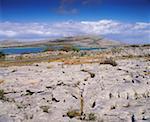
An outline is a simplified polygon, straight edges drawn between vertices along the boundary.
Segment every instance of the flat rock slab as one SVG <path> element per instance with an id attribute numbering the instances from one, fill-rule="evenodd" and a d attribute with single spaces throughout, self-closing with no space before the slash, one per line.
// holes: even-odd
<path id="1" fill-rule="evenodd" d="M 23 121 L 36 122 L 66 122 L 73 121 L 71 122 L 84 121 L 101 121 L 112 122 L 131 121 L 133 118 L 138 121 L 150 121 L 150 75 L 146 72 L 150 72 L 150 63 L 144 59 L 127 59 L 123 60 L 117 60 L 117 66 L 106 65 L 97 63 L 76 65 L 65 65 L 59 62 L 34 64 L 31 66 L 21 66 L 0 68 L 0 79 L 2 79 L 0 83 L 0 122 L 10 122 L 14 121 L 19 122 Z M 83 112 L 82 116 L 73 115 L 73 117 L 71 118 L 67 116 L 67 113 L 74 110 L 78 110 L 80 112 L 83 106 Z"/>

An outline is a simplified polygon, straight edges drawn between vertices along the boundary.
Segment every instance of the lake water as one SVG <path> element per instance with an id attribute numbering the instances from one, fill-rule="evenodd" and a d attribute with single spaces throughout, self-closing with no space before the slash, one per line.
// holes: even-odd
<path id="1" fill-rule="evenodd" d="M 13 48 L 15 47 L 7 48 L 0 48 L 0 52 L 2 52 L 6 54 L 22 54 L 33 53 L 37 53 L 42 52 L 46 49 L 48 48 L 45 46 L 42 47 L 21 47 Z M 81 47 L 77 47 L 81 50 L 103 50 L 100 48 L 93 48 Z M 58 49 L 59 51 L 59 48 L 62 48 L 58 46 L 59 47 L 52 47 L 52 49 L 57 50 Z"/>
<path id="2" fill-rule="evenodd" d="M 6 54 L 21 54 L 30 53 L 34 53 L 43 52 L 45 49 L 45 47 L 18 47 L 16 48 L 0 48 L 0 52 L 2 52 Z"/>

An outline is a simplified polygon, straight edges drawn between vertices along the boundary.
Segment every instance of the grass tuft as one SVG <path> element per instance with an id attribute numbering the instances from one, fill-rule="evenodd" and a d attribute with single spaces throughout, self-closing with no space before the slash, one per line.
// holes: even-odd
<path id="1" fill-rule="evenodd" d="M 4 100 L 5 98 L 4 94 L 4 90 L 1 89 L 0 92 L 0 100 Z"/>

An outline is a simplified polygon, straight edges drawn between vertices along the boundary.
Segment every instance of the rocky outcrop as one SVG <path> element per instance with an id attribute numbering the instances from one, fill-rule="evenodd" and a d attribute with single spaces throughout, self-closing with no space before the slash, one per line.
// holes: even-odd
<path id="1" fill-rule="evenodd" d="M 53 62 L 55 63 L 42 63 L 34 64 L 31 66 L 23 66 L 19 67 L 17 66 L 0 68 L 0 78 L 1 80 L 0 89 L 4 91 L 0 93 L 1 97 L 3 95 L 0 100 L 0 121 L 5 122 L 17 121 L 46 122 L 53 121 L 57 122 L 62 121 L 66 122 L 73 121 L 102 121 L 111 122 L 132 121 L 133 119 L 136 121 L 144 121 L 142 120 L 150 121 L 150 89 L 149 62 L 144 59 L 135 60 L 137 59 L 125 59 L 123 60 L 117 60 L 117 65 L 113 66 L 109 64 L 103 64 L 95 63 L 91 64 L 73 65 L 65 65 L 62 63 Z"/>

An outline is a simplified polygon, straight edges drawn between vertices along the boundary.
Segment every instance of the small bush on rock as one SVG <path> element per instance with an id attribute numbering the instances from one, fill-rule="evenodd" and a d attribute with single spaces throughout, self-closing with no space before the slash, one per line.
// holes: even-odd
<path id="1" fill-rule="evenodd" d="M 95 121 L 96 119 L 96 117 L 94 113 L 90 113 L 88 116 L 88 119 L 91 121 Z"/>
<path id="2" fill-rule="evenodd" d="M 113 66 L 117 66 L 117 65 L 116 61 L 111 58 L 109 58 L 105 59 L 102 63 L 101 61 L 100 64 L 109 64 Z"/>
<path id="3" fill-rule="evenodd" d="M 79 52 L 80 50 L 80 49 L 74 46 L 67 45 L 65 46 L 61 49 L 59 50 L 69 52 L 70 51 Z"/>
<path id="4" fill-rule="evenodd" d="M 6 56 L 3 52 L 0 52 L 0 59 L 5 59 L 5 55 Z"/>

